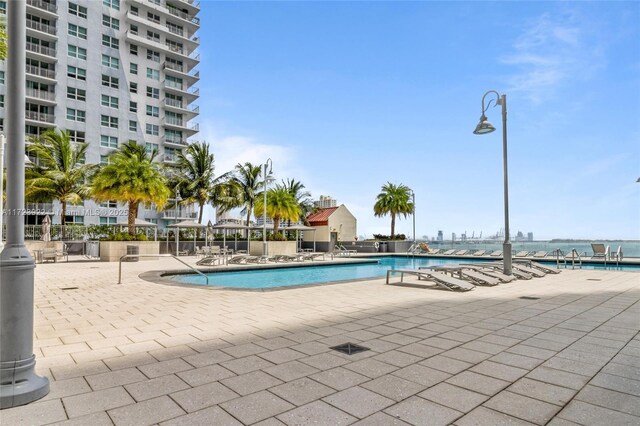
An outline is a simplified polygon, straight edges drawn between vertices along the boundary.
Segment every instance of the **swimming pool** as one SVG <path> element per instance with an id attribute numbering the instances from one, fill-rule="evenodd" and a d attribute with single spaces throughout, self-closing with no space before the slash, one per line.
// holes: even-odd
<path id="1" fill-rule="evenodd" d="M 388 269 L 417 268 L 423 266 L 430 266 L 460 263 L 460 260 L 452 259 L 447 259 L 396 257 L 385 257 L 378 259 L 369 259 L 376 262 L 353 264 L 338 264 L 311 266 L 289 267 L 221 272 L 208 273 L 210 286 L 252 289 L 263 289 L 345 281 L 383 277 Z M 204 277 L 196 274 L 183 274 L 169 277 L 174 281 L 191 284 L 206 285 Z"/>
<path id="2" fill-rule="evenodd" d="M 384 277 L 388 269 L 416 269 L 423 266 L 432 266 L 465 262 L 461 259 L 390 256 L 391 257 L 373 258 L 371 263 L 318 265 L 314 266 L 287 267 L 249 270 L 240 270 L 208 273 L 209 279 L 209 286 L 245 289 L 269 289 L 305 285 L 357 280 Z M 204 277 L 196 274 L 180 274 L 165 276 L 173 281 L 186 284 L 207 285 Z M 583 269 L 604 269 L 604 266 L 584 264 Z M 626 266 L 619 269 L 640 271 L 640 267 Z M 481 262 L 482 260 L 474 258 L 474 262 Z"/>

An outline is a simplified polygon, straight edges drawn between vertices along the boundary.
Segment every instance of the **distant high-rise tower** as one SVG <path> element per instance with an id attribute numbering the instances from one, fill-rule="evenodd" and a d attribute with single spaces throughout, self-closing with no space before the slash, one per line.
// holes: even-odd
<path id="1" fill-rule="evenodd" d="M 199 63 L 199 38 L 195 35 L 199 28 L 199 2 L 195 0 L 80 0 L 74 1 L 26 0 L 26 132 L 28 139 L 52 128 L 69 131 L 74 142 L 85 142 L 89 144 L 86 156 L 86 163 L 105 164 L 109 153 L 124 143 L 133 140 L 159 153 L 158 160 L 169 164 L 176 161 L 177 155 L 198 132 L 198 125 L 189 124 L 200 112 L 192 103 L 199 98 L 199 91 L 193 87 L 200 78 L 195 69 Z M 112 224 L 126 221 L 126 206 L 111 202 L 97 204 L 87 200 L 82 206 L 69 206 L 66 221 L 71 224 Z M 195 207 L 187 206 L 157 214 L 155 208 L 141 209 L 140 217 L 163 226 L 176 220 L 197 218 Z M 5 64 L 0 61 L 0 101 L 4 101 L 5 87 Z M 0 132 L 4 129 L 5 112 L 4 102 L 0 102 Z M 38 210 L 55 211 L 53 203 L 36 206 Z M 0 15 L 6 15 L 6 1 L 0 1 Z M 44 215 L 31 217 L 27 221 L 37 224 Z M 54 215 L 53 220 L 59 222 L 59 216 Z"/>
<path id="2" fill-rule="evenodd" d="M 534 241 L 533 232 L 528 232 L 527 237 L 527 241 Z"/>
<path id="3" fill-rule="evenodd" d="M 443 241 L 443 231 L 441 230 L 439 230 L 437 236 L 437 241 L 443 242 L 441 241 Z"/>
<path id="4" fill-rule="evenodd" d="M 320 195 L 319 200 L 313 202 L 315 208 L 330 208 L 338 206 L 336 200 L 329 196 Z"/>

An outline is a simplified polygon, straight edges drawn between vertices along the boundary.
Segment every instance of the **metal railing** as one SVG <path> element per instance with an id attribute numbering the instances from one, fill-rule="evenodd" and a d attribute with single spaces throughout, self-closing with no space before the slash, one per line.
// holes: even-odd
<path id="1" fill-rule="evenodd" d="M 169 13 L 182 19 L 198 25 L 200 24 L 200 22 L 199 18 L 193 15 L 188 14 L 179 10 L 173 6 L 167 5 L 167 9 Z"/>
<path id="2" fill-rule="evenodd" d="M 56 50 L 52 48 L 30 42 L 26 42 L 26 50 L 32 52 L 52 57 L 56 57 Z"/>
<path id="3" fill-rule="evenodd" d="M 209 277 L 197 269 L 183 261 L 176 256 L 169 254 L 127 254 L 120 257 L 119 263 L 119 267 L 118 284 L 122 284 L 121 280 L 122 276 L 122 263 L 123 259 L 129 258 L 148 257 L 169 257 L 173 258 L 177 260 L 192 270 L 205 278 L 207 286 L 209 283 Z"/>
<path id="4" fill-rule="evenodd" d="M 27 5 L 33 6 L 53 13 L 57 13 L 57 5 L 54 3 L 47 2 L 40 0 L 27 0 Z"/>
<path id="5" fill-rule="evenodd" d="M 37 75 L 51 79 L 55 79 L 55 71 L 51 69 L 36 66 L 28 64 L 26 66 L 26 74 Z"/>
<path id="6" fill-rule="evenodd" d="M 51 25 L 45 24 L 31 20 L 27 20 L 26 23 L 26 27 L 34 30 L 52 35 L 56 35 L 56 27 Z"/>
<path id="7" fill-rule="evenodd" d="M 37 89 L 31 87 L 27 87 L 26 90 L 25 95 L 28 97 L 45 100 L 51 101 L 55 101 L 55 92 L 46 91 Z"/>
<path id="8" fill-rule="evenodd" d="M 49 123 L 53 123 L 54 121 L 54 115 L 52 114 L 45 113 L 41 113 L 34 111 L 25 111 L 25 118 L 30 120 Z"/>

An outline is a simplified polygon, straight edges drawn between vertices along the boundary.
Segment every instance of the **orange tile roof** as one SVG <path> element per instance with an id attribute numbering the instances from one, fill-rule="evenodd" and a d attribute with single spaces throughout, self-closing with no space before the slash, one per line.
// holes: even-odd
<path id="1" fill-rule="evenodd" d="M 332 213 L 338 209 L 338 207 L 332 207 L 330 208 L 326 208 L 318 210 L 317 212 L 312 214 L 307 217 L 308 222 L 312 225 L 315 223 L 318 224 L 318 222 L 327 222 Z"/>

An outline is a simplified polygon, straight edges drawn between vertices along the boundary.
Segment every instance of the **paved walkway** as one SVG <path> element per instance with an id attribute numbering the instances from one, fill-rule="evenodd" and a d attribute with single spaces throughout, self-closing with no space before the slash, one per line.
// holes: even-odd
<path id="1" fill-rule="evenodd" d="M 0 424 L 161 425 L 197 424 L 218 425 L 387 425 L 608 424 L 640 424 L 640 274 L 629 272 L 575 271 L 463 293 L 390 286 L 379 280 L 267 292 L 226 291 L 163 285 L 142 281 L 136 276 L 145 270 L 175 267 L 166 259 L 126 264 L 122 286 L 117 284 L 117 264 L 93 263 L 65 263 L 38 265 L 36 272 L 35 348 L 38 372 L 51 379 L 51 393 L 40 401 L 0 412 Z M 328 348 L 346 342 L 358 343 L 371 350 L 355 355 L 343 355 Z"/>

